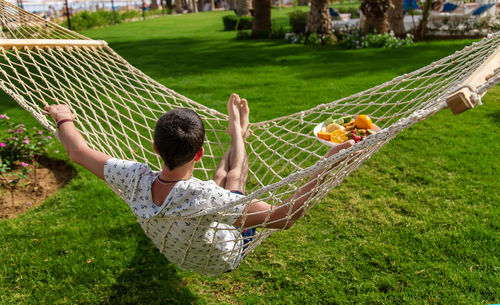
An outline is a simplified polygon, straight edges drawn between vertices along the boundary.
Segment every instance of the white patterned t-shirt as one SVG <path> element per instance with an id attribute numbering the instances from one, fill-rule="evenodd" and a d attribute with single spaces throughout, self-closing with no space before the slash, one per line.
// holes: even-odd
<path id="1" fill-rule="evenodd" d="M 104 170 L 105 181 L 121 198 L 127 202 L 144 230 L 167 259 L 181 268 L 201 273 L 207 275 L 218 275 L 229 270 L 235 269 L 241 261 L 243 246 L 243 238 L 240 231 L 233 225 L 243 212 L 245 205 L 241 204 L 235 205 L 234 202 L 244 197 L 217 186 L 213 180 L 205 181 L 194 178 L 184 181 L 177 182 L 161 206 L 157 206 L 152 200 L 151 186 L 160 173 L 151 170 L 148 165 L 141 163 L 116 159 L 110 159 L 105 163 Z"/>

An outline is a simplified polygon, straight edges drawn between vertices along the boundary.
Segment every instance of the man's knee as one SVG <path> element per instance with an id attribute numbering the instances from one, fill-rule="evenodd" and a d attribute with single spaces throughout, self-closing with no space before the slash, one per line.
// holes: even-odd
<path id="1" fill-rule="evenodd" d="M 241 170 L 237 169 L 231 169 L 227 174 L 226 178 L 227 182 L 226 184 L 228 184 L 230 182 L 232 184 L 239 184 L 241 180 Z"/>
<path id="2" fill-rule="evenodd" d="M 217 169 L 214 175 L 214 181 L 219 182 L 224 181 L 222 180 L 226 179 L 228 173 L 223 169 Z"/>

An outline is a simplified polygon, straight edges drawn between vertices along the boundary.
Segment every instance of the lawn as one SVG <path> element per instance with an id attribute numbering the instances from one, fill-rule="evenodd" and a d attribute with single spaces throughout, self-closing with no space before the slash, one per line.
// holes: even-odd
<path id="1" fill-rule="evenodd" d="M 214 278 L 179 270 L 160 255 L 142 231 L 126 205 L 99 180 L 75 164 L 77 175 L 68 185 L 41 206 L 18 218 L 0 222 L 0 304 L 188 304 L 485 304 L 500 303 L 500 191 L 498 152 L 500 148 L 500 91 L 497 86 L 483 98 L 484 105 L 457 116 L 444 111 L 404 131 L 354 173 L 291 229 L 271 236 L 233 272 Z M 223 111 L 227 97 L 233 91 L 248 99 L 252 110 L 251 121 L 259 121 L 296 112 L 358 92 L 428 64 L 470 44 L 472 40 L 422 42 L 402 49 L 345 50 L 335 47 L 293 45 L 278 41 L 238 41 L 234 32 L 223 32 L 221 17 L 229 12 L 210 12 L 179 16 L 169 16 L 83 32 L 91 38 L 106 40 L 115 51 L 154 79 L 202 104 Z M 29 125 L 36 125 L 35 121 L 6 95 L 0 95 L 0 112 Z M 274 22 L 286 24 L 288 10 L 273 11 Z"/>

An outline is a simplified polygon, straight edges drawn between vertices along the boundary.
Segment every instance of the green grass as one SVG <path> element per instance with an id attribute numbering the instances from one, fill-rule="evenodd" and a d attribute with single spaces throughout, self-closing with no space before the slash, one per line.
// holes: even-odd
<path id="1" fill-rule="evenodd" d="M 333 7 L 338 8 L 352 8 L 359 9 L 360 5 L 360 1 L 334 1 L 333 6 Z"/>
<path id="2" fill-rule="evenodd" d="M 446 110 L 403 132 L 354 173 L 290 230 L 272 235 L 233 272 L 214 278 L 179 270 L 165 259 L 145 236 L 126 205 L 100 181 L 77 165 L 77 176 L 66 187 L 39 207 L 16 219 L 0 222 L 0 304 L 93 304 L 97 303 L 130 304 L 236 304 L 488 304 L 500 302 L 500 225 L 499 159 L 500 89 L 495 87 L 484 97 L 484 105 L 456 117 Z M 450 41 L 422 43 L 404 49 L 352 51 L 331 47 L 292 45 L 274 41 L 237 41 L 234 32 L 223 32 L 221 18 L 227 11 L 179 16 L 170 16 L 84 32 L 92 38 L 107 40 L 116 51 L 131 63 L 168 87 L 197 101 L 222 111 L 229 93 L 236 92 L 249 99 L 252 111 L 251 120 L 257 121 L 291 113 L 355 93 L 427 64 L 464 47 L 473 41 Z M 36 124 L 28 115 L 4 94 L 0 101 L 0 112 L 27 123 Z M 286 10 L 273 12 L 273 19 L 286 23 Z"/>

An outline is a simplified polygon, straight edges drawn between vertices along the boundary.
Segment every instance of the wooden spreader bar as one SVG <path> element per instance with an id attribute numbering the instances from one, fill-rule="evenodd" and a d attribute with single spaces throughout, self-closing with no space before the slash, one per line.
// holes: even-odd
<path id="1" fill-rule="evenodd" d="M 54 39 L 0 39 L 0 48 L 9 49 L 13 48 L 20 49 L 27 47 L 31 49 L 35 47 L 43 48 L 50 47 L 96 47 L 107 46 L 106 42 L 102 40 L 88 40 Z"/>
<path id="2" fill-rule="evenodd" d="M 453 93 L 448 96 L 446 101 L 451 111 L 455 114 L 459 114 L 476 106 L 476 102 L 472 98 L 473 91 L 474 91 L 480 86 L 484 84 L 497 74 L 500 70 L 500 49 L 497 49 L 485 62 L 462 83 L 462 88 Z"/>

